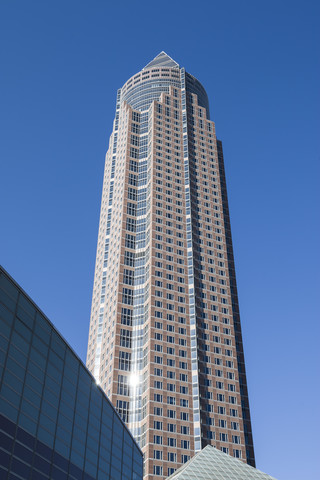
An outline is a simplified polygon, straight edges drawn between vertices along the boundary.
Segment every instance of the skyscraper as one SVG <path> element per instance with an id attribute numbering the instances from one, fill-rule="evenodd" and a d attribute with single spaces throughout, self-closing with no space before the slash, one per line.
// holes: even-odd
<path id="1" fill-rule="evenodd" d="M 223 158 L 221 142 L 216 139 L 214 123 L 210 119 L 208 97 L 201 83 L 165 53 L 161 53 L 137 74 L 130 78 L 118 92 L 114 124 L 106 157 L 88 346 L 87 365 L 129 427 L 144 453 L 145 478 L 149 480 L 167 476 L 208 443 L 255 466 L 234 264 Z"/>

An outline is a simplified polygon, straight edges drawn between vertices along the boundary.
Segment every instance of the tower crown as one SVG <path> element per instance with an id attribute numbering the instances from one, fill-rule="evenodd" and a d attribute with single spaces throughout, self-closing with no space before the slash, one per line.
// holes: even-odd
<path id="1" fill-rule="evenodd" d="M 142 69 L 144 70 L 153 67 L 157 66 L 158 67 L 162 67 L 179 68 L 179 64 L 176 62 L 168 55 L 163 51 L 162 51 L 150 62 Z"/>

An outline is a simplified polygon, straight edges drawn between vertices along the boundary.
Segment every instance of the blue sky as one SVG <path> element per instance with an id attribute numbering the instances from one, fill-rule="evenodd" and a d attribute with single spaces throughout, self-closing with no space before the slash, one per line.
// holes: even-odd
<path id="1" fill-rule="evenodd" d="M 280 480 L 319 479 L 318 445 L 319 439 L 319 232 L 319 71 L 319 1 L 202 1 L 122 2 L 118 4 L 100 0 L 88 1 L 3 0 L 0 4 L 1 85 L 0 112 L 0 226 L 0 262 L 45 312 L 80 356 L 85 360 L 104 162 L 115 109 L 116 90 L 161 51 L 165 51 L 201 81 L 208 93 L 212 118 L 216 123 L 217 136 L 223 141 L 248 380 L 257 467 Z"/>

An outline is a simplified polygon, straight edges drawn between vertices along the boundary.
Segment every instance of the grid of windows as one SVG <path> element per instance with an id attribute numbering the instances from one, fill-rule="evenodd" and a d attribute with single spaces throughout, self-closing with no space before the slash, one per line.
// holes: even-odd
<path id="1" fill-rule="evenodd" d="M 207 95 L 200 83 L 164 54 L 160 54 L 153 62 L 129 80 L 118 93 L 116 124 L 107 156 L 102 204 L 108 203 L 109 187 L 113 197 L 113 219 L 109 227 L 110 247 L 108 254 L 108 270 L 104 268 L 98 253 L 95 277 L 105 301 L 100 308 L 93 300 L 91 323 L 91 350 L 104 357 L 101 367 L 96 367 L 92 353 L 88 355 L 88 365 L 94 372 L 99 371 L 97 378 L 124 419 L 129 411 L 128 425 L 146 455 L 145 470 L 148 480 L 166 475 L 208 443 L 254 464 L 254 460 L 240 326 L 237 310 L 237 298 L 221 144 L 216 140 L 214 123 L 210 121 Z M 107 215 L 101 213 L 99 238 L 100 252 L 104 247 Z M 116 160 L 113 168 L 111 161 L 115 137 L 117 145 Z M 233 429 L 233 420 L 237 420 L 238 430 Z M 117 181 L 111 182 L 112 171 Z M 106 274 L 106 284 L 101 283 Z"/>

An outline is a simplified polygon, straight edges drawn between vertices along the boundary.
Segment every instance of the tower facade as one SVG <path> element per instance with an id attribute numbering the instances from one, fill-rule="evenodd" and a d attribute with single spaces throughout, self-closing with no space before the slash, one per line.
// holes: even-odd
<path id="1" fill-rule="evenodd" d="M 130 429 L 144 453 L 145 478 L 149 480 L 163 478 L 171 474 L 208 443 L 254 466 L 254 456 L 232 245 L 222 148 L 221 142 L 216 139 L 214 123 L 210 120 L 208 99 L 203 85 L 162 51 L 153 61 L 126 82 L 117 95 L 116 115 L 106 157 L 88 346 L 87 365 Z"/>

